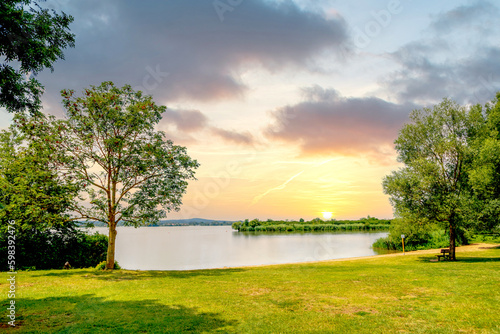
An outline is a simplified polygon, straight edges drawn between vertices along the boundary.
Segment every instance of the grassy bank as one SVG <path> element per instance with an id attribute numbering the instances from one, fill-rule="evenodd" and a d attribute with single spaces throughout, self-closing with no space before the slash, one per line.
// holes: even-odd
<path id="1" fill-rule="evenodd" d="M 435 258 L 436 251 L 428 251 L 340 261 L 245 268 L 175 272 L 141 272 L 121 270 L 112 272 L 99 272 L 92 270 L 60 270 L 21 272 L 17 274 L 16 300 L 17 310 L 17 329 L 7 329 L 7 333 L 40 333 L 51 332 L 76 333 L 350 333 L 500 333 L 498 318 L 500 311 L 500 248 L 465 246 L 457 251 L 458 262 L 429 262 Z M 0 273 L 2 324 L 6 324 L 7 290 L 7 273 Z"/>

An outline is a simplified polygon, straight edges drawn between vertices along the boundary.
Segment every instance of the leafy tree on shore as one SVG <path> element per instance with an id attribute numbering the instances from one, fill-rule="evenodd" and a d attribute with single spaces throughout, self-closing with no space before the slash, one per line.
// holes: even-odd
<path id="1" fill-rule="evenodd" d="M 108 242 L 105 236 L 90 236 L 79 230 L 75 223 L 71 221 L 68 210 L 77 195 L 78 186 L 59 171 L 56 162 L 57 154 L 54 150 L 54 142 L 47 119 L 44 115 L 26 116 L 20 113 L 14 116 L 14 122 L 9 129 L 0 131 L 0 251 L 7 255 L 9 242 L 15 241 L 15 265 L 6 261 L 0 264 L 0 270 L 31 268 L 43 269 L 62 268 L 65 262 L 69 261 L 73 267 L 83 267 L 94 266 L 102 260 L 103 244 Z"/>
<path id="2" fill-rule="evenodd" d="M 35 75 L 45 68 L 53 69 L 52 64 L 58 59 L 64 59 L 63 48 L 74 46 L 74 35 L 69 32 L 68 26 L 74 18 L 64 13 L 58 14 L 54 11 L 50 12 L 46 9 L 42 9 L 37 3 L 30 0 L 1 0 L 0 5 L 0 55 L 3 59 L 0 65 L 0 107 L 4 107 L 10 112 L 17 112 L 28 111 L 32 114 L 39 113 L 41 108 L 40 98 L 43 92 L 43 86 L 34 78 L 28 78 L 31 74 Z"/>
<path id="3" fill-rule="evenodd" d="M 14 117 L 14 124 L 7 130 L 0 132 L 0 202 L 3 206 L 0 210 L 0 218 L 2 230 L 6 228 L 8 221 L 14 221 L 18 230 L 34 228 L 40 230 L 54 228 L 68 222 L 67 210 L 71 205 L 77 193 L 77 186 L 62 174 L 55 163 L 57 153 L 55 152 L 47 118 L 40 114 L 34 117 L 28 117 L 17 113 Z"/>
<path id="4" fill-rule="evenodd" d="M 474 202 L 476 211 L 478 211 L 477 220 L 479 230 L 491 231 L 499 226 L 500 222 L 500 91 L 494 100 L 485 106 L 484 111 L 486 118 L 485 128 L 478 137 L 474 144 L 476 156 L 470 176 L 471 185 L 475 196 L 477 200 Z"/>
<path id="5" fill-rule="evenodd" d="M 194 171 L 200 165 L 188 156 L 184 147 L 177 146 L 167 139 L 165 133 L 154 129 L 167 107 L 155 105 L 152 97 L 132 90 L 130 86 L 117 87 L 111 82 L 105 82 L 98 86 L 93 86 L 83 91 L 82 97 L 76 97 L 72 90 L 61 91 L 67 119 L 53 122 L 53 132 L 58 134 L 57 149 L 61 154 L 58 161 L 64 161 L 61 166 L 76 182 L 81 188 L 81 200 L 72 207 L 77 219 L 103 222 L 109 226 L 109 238 L 106 267 L 111 270 L 114 266 L 116 229 L 118 223 L 135 227 L 154 223 L 165 216 L 165 211 L 178 210 L 187 186 L 187 180 L 194 179 Z"/>
<path id="6" fill-rule="evenodd" d="M 475 153 L 473 143 L 484 129 L 484 118 L 479 105 L 469 109 L 446 99 L 431 109 L 427 108 L 413 111 L 410 116 L 411 122 L 403 127 L 395 144 L 399 154 L 398 161 L 404 163 L 405 167 L 385 177 L 383 185 L 385 193 L 391 196 L 391 200 L 396 216 L 403 218 L 407 224 L 433 224 L 437 222 L 449 231 L 449 242 L 451 259 L 456 260 L 455 251 L 457 234 L 469 223 L 474 215 L 471 208 L 475 200 L 469 180 L 469 172 L 472 168 Z"/>

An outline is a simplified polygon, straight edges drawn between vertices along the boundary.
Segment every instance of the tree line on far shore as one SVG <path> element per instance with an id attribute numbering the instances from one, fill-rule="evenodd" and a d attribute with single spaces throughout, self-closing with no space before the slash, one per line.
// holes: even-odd
<path id="1" fill-rule="evenodd" d="M 380 219 L 368 216 L 368 217 L 357 220 L 335 220 L 335 219 L 324 221 L 319 218 L 316 218 L 310 221 L 305 221 L 303 218 L 298 221 L 282 221 L 284 220 L 277 221 L 269 219 L 266 221 L 262 221 L 257 219 L 240 221 L 232 224 L 232 228 L 241 232 L 307 232 L 338 231 L 372 231 L 376 230 L 381 231 L 383 230 L 388 231 L 391 223 L 391 219 Z"/>

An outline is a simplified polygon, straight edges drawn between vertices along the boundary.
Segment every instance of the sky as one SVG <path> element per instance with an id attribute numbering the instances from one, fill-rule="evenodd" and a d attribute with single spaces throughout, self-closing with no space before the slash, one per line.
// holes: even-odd
<path id="1" fill-rule="evenodd" d="M 153 96 L 156 102 L 168 108 L 158 127 L 178 145 L 186 146 L 189 155 L 200 163 L 196 181 L 190 182 L 180 211 L 168 213 L 167 219 L 202 218 L 221 220 L 322 218 L 324 212 L 331 212 L 334 219 L 357 219 L 363 217 L 393 218 L 389 197 L 382 192 L 383 177 L 401 167 L 393 143 L 412 109 L 431 107 L 446 97 L 467 105 L 488 102 L 500 88 L 500 5 L 499 1 L 415 0 L 347 1 L 325 0 L 141 0 L 90 0 L 84 1 L 48 0 L 41 6 L 72 15 L 75 19 L 70 29 L 76 36 L 76 47 L 65 50 L 65 59 L 55 62 L 53 72 L 47 69 L 36 76 L 45 87 L 43 112 L 63 118 L 60 90 L 72 89 L 79 93 L 89 86 L 111 81 L 120 86 L 126 84 Z M 11 123 L 11 115 L 0 109 L 0 126 L 4 129 Z"/>

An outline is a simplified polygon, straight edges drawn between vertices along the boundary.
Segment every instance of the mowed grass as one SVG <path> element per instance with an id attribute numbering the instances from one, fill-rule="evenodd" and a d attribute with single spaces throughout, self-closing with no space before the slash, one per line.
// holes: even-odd
<path id="1" fill-rule="evenodd" d="M 17 308 L 17 328 L 6 328 L 7 318 L 3 315 L 1 321 L 6 333 L 299 333 L 500 333 L 500 247 L 483 245 L 479 248 L 458 250 L 458 262 L 430 262 L 438 252 L 425 253 L 408 253 L 404 256 L 383 256 L 361 259 L 315 263 L 258 267 L 173 272 L 129 271 L 98 272 L 93 270 L 60 270 L 21 272 L 17 274 L 16 304 Z M 8 273 L 1 273 L 1 304 L 6 316 Z"/>

